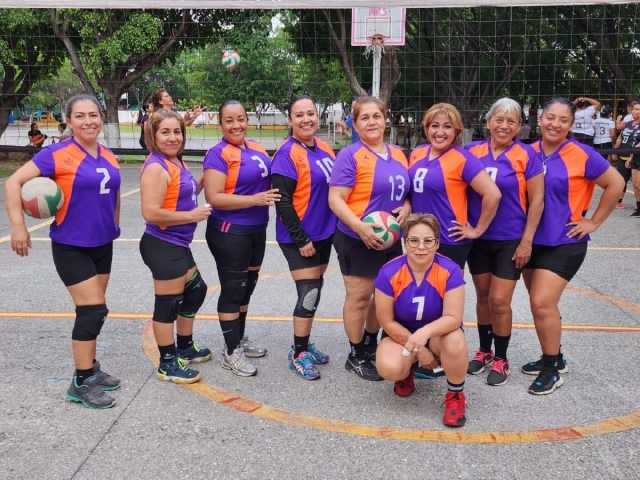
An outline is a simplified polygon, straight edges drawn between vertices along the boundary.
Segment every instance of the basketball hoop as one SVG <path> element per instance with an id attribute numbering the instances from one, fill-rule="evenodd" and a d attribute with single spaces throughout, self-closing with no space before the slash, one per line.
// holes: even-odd
<path id="1" fill-rule="evenodd" d="M 385 53 L 384 46 L 385 40 L 390 37 L 384 35 L 376 34 L 371 36 L 367 37 L 368 43 L 365 49 L 364 55 L 368 59 L 370 55 L 378 53 L 381 55 Z"/>

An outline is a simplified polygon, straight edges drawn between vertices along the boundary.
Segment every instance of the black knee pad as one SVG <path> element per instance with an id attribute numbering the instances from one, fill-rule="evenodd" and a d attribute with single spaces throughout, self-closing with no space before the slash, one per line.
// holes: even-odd
<path id="1" fill-rule="evenodd" d="M 323 275 L 320 275 L 319 280 L 319 290 L 316 301 L 315 308 L 317 309 L 318 306 L 320 301 L 322 289 L 324 284 L 324 279 Z"/>
<path id="2" fill-rule="evenodd" d="M 194 318 L 200 308 L 205 300 L 207 292 L 207 286 L 200 274 L 199 270 L 197 270 L 192 277 L 185 285 L 185 289 L 183 295 L 184 299 L 179 309 L 179 315 L 189 318 Z"/>
<path id="3" fill-rule="evenodd" d="M 252 271 L 248 271 L 247 284 L 247 288 L 243 299 L 242 300 L 242 305 L 248 305 L 251 297 L 256 287 L 258 281 L 259 275 L 259 271 Z"/>
<path id="4" fill-rule="evenodd" d="M 173 323 L 177 319 L 178 313 L 184 299 L 183 295 L 170 294 L 172 295 L 155 295 L 155 304 L 153 316 L 153 320 L 162 323 Z"/>
<path id="5" fill-rule="evenodd" d="M 99 334 L 109 312 L 105 304 L 100 305 L 86 306 L 76 306 L 76 318 L 72 334 L 72 339 L 80 341 L 91 341 L 95 340 Z"/>
<path id="6" fill-rule="evenodd" d="M 314 280 L 299 280 L 295 282 L 298 296 L 297 302 L 294 311 L 293 315 L 302 318 L 313 318 L 316 310 L 318 299 L 320 295 L 321 284 L 320 280 L 312 279 Z"/>
<path id="7" fill-rule="evenodd" d="M 218 300 L 218 312 L 225 313 L 238 313 L 240 308 L 245 297 L 248 286 L 248 272 L 219 272 L 219 276 L 221 288 Z"/>

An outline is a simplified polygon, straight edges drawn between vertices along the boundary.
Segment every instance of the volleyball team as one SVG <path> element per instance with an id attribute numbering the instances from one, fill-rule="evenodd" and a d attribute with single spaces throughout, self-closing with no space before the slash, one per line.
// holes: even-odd
<path id="1" fill-rule="evenodd" d="M 144 125 L 144 141 L 150 152 L 142 168 L 140 184 L 142 211 L 147 226 L 140 242 L 141 257 L 151 272 L 154 288 L 153 329 L 160 357 L 156 378 L 181 383 L 197 382 L 202 376 L 192 365 L 212 359 L 213 352 L 193 340 L 193 321 L 204 302 L 208 288 L 189 249 L 198 223 L 206 220 L 206 241 L 215 260 L 220 287 L 217 308 L 223 338 L 222 367 L 241 377 L 257 374 L 254 358 L 265 356 L 267 349 L 250 339 L 246 329 L 248 309 L 264 257 L 270 206 L 276 206 L 276 240 L 288 264 L 298 297 L 293 309 L 293 334 L 288 356 L 289 368 L 304 380 L 317 380 L 329 358 L 311 339 L 312 324 L 321 296 L 332 247 L 336 251 L 345 289 L 343 320 L 350 347 L 344 368 L 369 381 L 394 381 L 394 392 L 403 398 L 415 392 L 414 376 L 428 377 L 441 367 L 447 380 L 443 424 L 453 427 L 465 425 L 465 376 L 487 372 L 488 385 L 504 385 L 511 371 L 508 354 L 512 322 L 511 303 L 517 280 L 523 275 L 542 352 L 541 357 L 521 367 L 522 372 L 536 376 L 528 391 L 535 395 L 549 394 L 562 385 L 568 368 L 560 348 L 562 323 L 558 306 L 563 290 L 585 260 L 589 235 L 605 221 L 615 207 L 625 182 L 601 155 L 570 136 L 575 113 L 575 104 L 559 97 L 545 104 L 540 122 L 542 140 L 528 146 L 516 139 L 521 123 L 520 105 L 507 97 L 497 101 L 485 116 L 490 138 L 460 147 L 463 125 L 459 112 L 450 104 L 438 103 L 425 112 L 423 124 L 428 144 L 417 147 L 408 160 L 401 149 L 384 141 L 386 107 L 375 97 L 360 97 L 354 105 L 353 122 L 360 139 L 336 153 L 317 136 L 318 112 L 313 99 L 303 95 L 292 100 L 287 114 L 292 133 L 271 159 L 260 144 L 247 138 L 248 114 L 239 101 L 226 101 L 218 110 L 222 140 L 205 155 L 202 175 L 196 179 L 181 156 L 186 142 L 185 119 L 170 109 L 170 102 L 158 103 Z M 6 205 L 11 223 L 11 247 L 19 256 L 27 256 L 32 245 L 22 212 L 20 187 L 38 175 L 50 177 L 60 186 L 66 198 L 50 229 L 53 262 L 77 309 L 71 340 L 76 370 L 66 396 L 91 408 L 109 408 L 116 402 L 107 392 L 117 389 L 121 381 L 103 371 L 96 357 L 96 341 L 107 315 L 106 292 L 111 270 L 114 240 L 119 236 L 120 180 L 119 164 L 111 151 L 97 142 L 104 118 L 96 98 L 80 94 L 68 101 L 65 114 L 75 137 L 44 148 L 6 182 Z M 465 263 L 475 285 L 479 346 L 470 362 L 463 329 Z M 402 241 L 387 249 L 364 217 L 375 210 L 393 213 L 403 228 Z M 604 189 L 594 213 L 586 217 L 596 184 Z M 206 205 L 198 205 L 198 196 L 203 189 Z"/>

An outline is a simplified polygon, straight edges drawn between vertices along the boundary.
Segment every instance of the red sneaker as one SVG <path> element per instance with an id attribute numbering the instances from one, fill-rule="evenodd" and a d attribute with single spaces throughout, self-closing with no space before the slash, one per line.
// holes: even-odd
<path id="1" fill-rule="evenodd" d="M 466 399 L 463 391 L 448 391 L 443 402 L 442 402 L 445 407 L 445 411 L 443 419 L 444 425 L 452 427 L 462 427 L 466 422 L 465 412 L 466 404 Z"/>
<path id="2" fill-rule="evenodd" d="M 413 394 L 416 390 L 414 382 L 414 376 L 416 365 L 414 364 L 411 368 L 408 376 L 403 380 L 394 382 L 394 392 L 397 396 L 402 397 L 407 397 Z"/>

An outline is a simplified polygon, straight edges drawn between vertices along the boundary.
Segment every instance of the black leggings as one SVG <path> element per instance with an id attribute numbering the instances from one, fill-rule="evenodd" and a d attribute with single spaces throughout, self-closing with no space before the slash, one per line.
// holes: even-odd
<path id="1" fill-rule="evenodd" d="M 622 193 L 620 197 L 622 199 L 627 189 L 627 184 L 631 178 L 632 174 L 630 168 L 626 168 L 625 164 L 626 160 L 621 159 L 619 155 L 616 161 L 616 165 L 617 171 L 621 174 L 625 181 L 624 187 Z"/>

